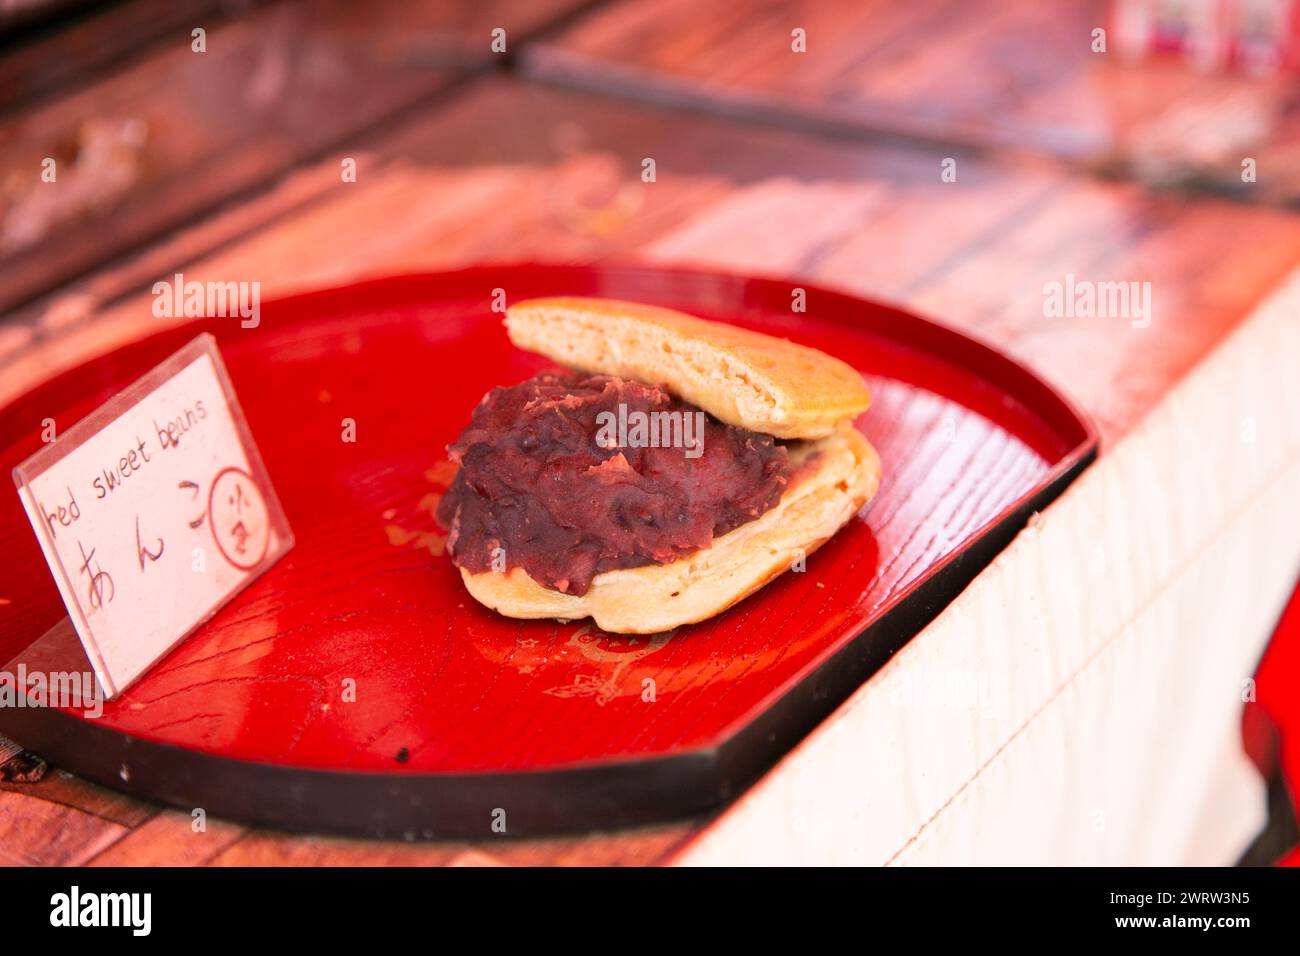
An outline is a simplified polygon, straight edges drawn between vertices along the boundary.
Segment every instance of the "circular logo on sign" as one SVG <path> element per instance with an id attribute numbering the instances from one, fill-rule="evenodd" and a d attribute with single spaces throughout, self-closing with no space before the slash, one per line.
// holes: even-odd
<path id="1" fill-rule="evenodd" d="M 250 475 L 238 468 L 230 467 L 219 472 L 211 485 L 208 514 L 215 542 L 222 556 L 233 566 L 242 570 L 249 570 L 257 566 L 268 553 L 270 534 L 270 516 L 262 493 Z"/>

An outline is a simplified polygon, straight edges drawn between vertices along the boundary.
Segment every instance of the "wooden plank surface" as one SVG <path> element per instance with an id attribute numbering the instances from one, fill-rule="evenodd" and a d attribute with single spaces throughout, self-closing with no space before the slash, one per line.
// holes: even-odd
<path id="1" fill-rule="evenodd" d="M 628 106 L 621 101 L 491 79 L 436 109 L 368 140 L 357 183 L 338 183 L 333 158 L 305 169 L 249 206 L 267 203 L 282 213 L 271 224 L 196 261 L 168 261 L 166 243 L 146 253 L 155 280 L 183 267 L 187 278 L 261 281 L 263 297 L 387 273 L 534 258 L 585 261 L 638 252 L 661 260 L 803 275 L 859 293 L 900 301 L 981 335 L 1044 371 L 1095 414 L 1107 439 L 1123 434 L 1172 380 L 1188 369 L 1300 256 L 1300 221 L 1287 212 L 1215 199 L 1194 201 L 1070 175 L 1048 164 L 959 159 L 957 183 L 940 181 L 942 151 L 838 141 L 722 119 Z M 113 291 L 111 272 L 85 281 L 87 302 L 56 296 L 23 313 L 25 328 L 10 331 L 0 401 L 12 396 L 27 381 L 174 321 L 152 316 L 148 290 Z M 1091 281 L 1151 282 L 1152 321 L 1141 329 L 1125 318 L 1047 318 L 1043 286 L 1071 275 Z M 656 159 L 657 181 L 641 183 L 641 162 Z M 173 250 L 183 257 L 201 253 L 182 236 Z M 330 243 L 304 242 L 303 236 L 336 236 L 347 252 Z M 263 221 L 250 208 L 229 215 L 251 224 Z M 103 287 L 115 300 L 101 305 L 93 290 Z"/>
<path id="2" fill-rule="evenodd" d="M 234 12 L 217 0 L 125 0 L 100 6 L 81 3 L 71 19 L 59 27 L 33 31 L 34 37 L 9 37 L 4 55 L 0 56 L 0 112 L 32 106 L 67 86 L 83 86 L 124 61 L 170 35 L 187 35 L 194 26 L 214 27 Z"/>
<path id="3" fill-rule="evenodd" d="M 357 183 L 341 184 L 334 155 L 300 168 L 288 180 L 227 212 L 227 229 L 195 229 L 150 245 L 121 275 L 108 268 L 86 279 L 77 304 L 58 294 L 27 310 L 1 341 L 0 402 L 36 380 L 169 322 L 152 316 L 147 283 L 178 268 L 189 278 L 258 279 L 265 296 L 377 274 L 521 257 L 588 261 L 633 253 L 665 261 L 713 262 L 740 269 L 801 275 L 918 306 L 1035 361 L 1098 416 L 1109 440 L 1124 435 L 1174 379 L 1206 352 L 1300 257 L 1300 222 L 1286 213 L 1211 200 L 1188 203 L 1071 176 L 1048 164 L 961 159 L 957 183 L 941 183 L 938 166 L 946 151 L 854 143 L 704 116 L 683 114 L 493 79 L 367 138 Z M 452 846 L 329 840 L 258 832 L 210 820 L 204 842 L 194 841 L 188 815 L 106 797 L 91 785 L 50 775 L 44 782 L 0 791 L 0 820 L 13 861 L 192 862 L 381 862 L 404 859 L 465 865 L 498 862 L 653 862 L 696 831 L 697 821 L 640 832 Z M 1151 280 L 1158 308 L 1148 329 L 1102 319 L 1051 320 L 1042 315 L 1042 283 L 1071 271 L 1101 280 Z M 656 182 L 639 179 L 645 157 L 656 159 Z M 66 829 L 74 839 L 50 841 Z"/>
<path id="4" fill-rule="evenodd" d="M 224 200 L 266 186 L 291 167 L 336 146 L 349 157 L 349 142 L 365 129 L 429 97 L 472 70 L 491 68 L 505 60 L 491 49 L 492 29 L 505 29 L 508 47 L 581 4 L 582 0 L 459 2 L 412 0 L 367 7 L 343 0 L 262 6 L 233 21 L 214 21 L 203 52 L 195 52 L 190 21 L 178 24 L 143 55 L 101 81 L 0 118 L 0 312 L 172 229 L 183 228 Z M 341 179 L 340 159 L 334 160 L 334 178 Z M 43 178 L 52 159 L 54 182 Z"/>
<path id="5" fill-rule="evenodd" d="M 1300 197 L 1300 114 L 1292 76 L 1253 77 L 1188 69 L 1177 58 L 1159 57 L 1136 61 L 1122 53 L 1106 0 L 913 0 L 833 0 L 812 4 L 773 2 L 756 9 L 724 0 L 620 0 L 594 11 L 525 55 L 525 69 L 535 76 L 591 89 L 616 90 L 637 97 L 867 136 L 901 136 L 962 147 L 1050 155 L 1112 174 L 1126 174 L 1154 183 L 1208 187 L 1250 199 L 1286 203 Z M 1241 162 L 1246 156 L 1257 160 L 1257 181 L 1243 183 Z M 1092 52 L 1093 29 L 1109 29 L 1106 53 Z M 806 31 L 806 53 L 791 49 L 794 29 Z"/>

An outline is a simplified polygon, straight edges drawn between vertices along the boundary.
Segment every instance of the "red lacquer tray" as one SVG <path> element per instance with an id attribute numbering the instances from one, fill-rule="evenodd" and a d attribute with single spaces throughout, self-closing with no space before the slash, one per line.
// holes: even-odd
<path id="1" fill-rule="evenodd" d="M 1069 403 L 1026 368 L 959 333 L 904 312 L 807 285 L 807 313 L 793 314 L 791 282 L 654 268 L 522 265 L 380 280 L 264 304 L 259 328 L 242 330 L 237 319 L 207 320 L 149 338 L 46 382 L 0 413 L 0 445 L 6 470 L 38 448 L 42 419 L 77 420 L 202 331 L 213 332 L 297 539 L 294 550 L 93 720 L 67 710 L 0 709 L 0 730 L 62 767 L 123 790 L 236 819 L 288 828 L 406 836 L 484 835 L 503 817 L 509 834 L 634 823 L 700 812 L 729 798 L 768 767 L 942 608 L 1096 453 L 1096 433 Z M 526 378 L 546 363 L 511 346 L 491 305 L 496 288 L 513 301 L 541 294 L 601 295 L 662 304 L 804 342 L 854 363 L 869 379 L 875 405 L 858 421 L 885 463 L 881 490 L 865 512 L 793 573 L 709 622 L 645 639 L 606 635 L 581 622 L 517 622 L 498 617 L 466 596 L 431 513 L 448 478 L 445 451 L 486 389 Z M 65 613 L 15 493 L 0 502 L 0 539 L 6 559 L 0 606 L 0 661 L 76 644 L 64 628 L 29 650 Z M 356 443 L 342 441 L 343 419 L 356 421 Z"/>

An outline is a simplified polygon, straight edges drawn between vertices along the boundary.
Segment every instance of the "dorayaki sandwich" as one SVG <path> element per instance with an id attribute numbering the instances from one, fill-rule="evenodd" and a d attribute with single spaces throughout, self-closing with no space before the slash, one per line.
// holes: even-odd
<path id="1" fill-rule="evenodd" d="M 849 522 L 879 487 L 880 464 L 875 451 L 851 422 L 871 404 L 862 376 L 844 362 L 803 345 L 661 308 L 604 299 L 549 298 L 524 301 L 508 309 L 505 322 L 512 343 L 560 364 L 515 386 L 494 388 L 480 401 L 467 428 L 447 450 L 458 469 L 437 513 L 448 533 L 447 550 L 474 599 L 510 618 L 592 619 L 599 628 L 616 633 L 652 633 L 703 620 L 724 611 L 795 565 Z"/>

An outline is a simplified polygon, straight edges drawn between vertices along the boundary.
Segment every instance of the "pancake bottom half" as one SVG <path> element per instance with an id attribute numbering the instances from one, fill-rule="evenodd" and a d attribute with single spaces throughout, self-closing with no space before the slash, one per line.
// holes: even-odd
<path id="1" fill-rule="evenodd" d="M 792 449 L 792 461 L 800 462 L 815 454 L 820 456 L 813 468 L 801 470 L 776 506 L 761 516 L 716 539 L 710 547 L 668 564 L 613 570 L 597 575 L 586 594 L 579 596 L 544 588 L 518 567 L 505 573 L 460 571 L 466 587 L 476 600 L 504 615 L 521 619 L 554 618 L 572 621 L 590 616 L 601 629 L 616 633 L 655 633 L 707 619 L 730 607 L 789 569 L 800 556 L 811 553 L 844 526 L 877 491 L 881 470 L 877 453 L 862 435 L 848 423 L 829 436 Z"/>

